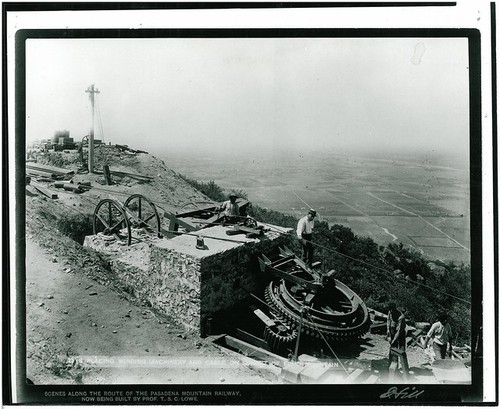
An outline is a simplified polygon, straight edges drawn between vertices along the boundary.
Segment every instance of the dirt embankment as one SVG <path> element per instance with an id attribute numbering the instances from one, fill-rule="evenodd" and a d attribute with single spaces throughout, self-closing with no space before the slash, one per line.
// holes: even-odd
<path id="1" fill-rule="evenodd" d="M 178 383 L 270 383 L 269 374 L 262 375 L 242 364 L 237 364 L 237 357 L 222 350 L 208 339 L 202 339 L 187 333 L 167 316 L 158 313 L 134 297 L 133 292 L 115 280 L 105 258 L 61 233 L 71 234 L 81 240 L 85 234 L 92 234 L 91 220 L 96 204 L 104 198 L 116 199 L 123 203 L 129 195 L 139 193 L 151 199 L 157 206 L 163 223 L 163 210 L 174 211 L 184 203 L 208 200 L 204 195 L 194 189 L 160 160 L 145 153 L 131 155 L 111 147 L 97 149 L 96 169 L 106 162 L 112 169 L 114 185 L 101 185 L 103 174 L 75 173 L 73 183 L 89 180 L 93 188 L 83 193 L 76 194 L 55 188 L 54 183 L 33 181 L 26 189 L 26 316 L 27 377 L 36 384 L 93 383 Z M 79 167 L 76 153 L 63 153 L 55 157 L 64 160 L 64 163 L 47 156 L 40 162 L 77 171 Z M 50 193 L 59 195 L 57 199 L 49 199 L 33 187 L 40 186 Z M 87 231 L 74 232 L 74 228 Z"/>

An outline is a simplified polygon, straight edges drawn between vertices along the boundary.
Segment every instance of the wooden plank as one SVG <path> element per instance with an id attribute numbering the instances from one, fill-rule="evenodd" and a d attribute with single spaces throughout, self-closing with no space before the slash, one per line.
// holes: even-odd
<path id="1" fill-rule="evenodd" d="M 269 350 L 269 346 L 268 345 L 264 340 L 253 335 L 239 328 L 236 328 L 235 333 L 236 336 L 242 340 L 256 346 L 265 350 Z"/>
<path id="2" fill-rule="evenodd" d="M 346 377 L 346 381 L 351 382 L 355 381 L 358 377 L 359 378 L 364 371 L 362 369 L 358 368 L 357 368 L 350 374 Z"/>
<path id="3" fill-rule="evenodd" d="M 52 173 L 57 173 L 62 175 L 65 174 L 71 174 L 75 172 L 64 168 L 63 168 L 51 166 L 38 163 L 28 162 L 30 163 L 26 163 L 26 168 L 44 171 Z"/>
<path id="4" fill-rule="evenodd" d="M 311 268 L 308 267 L 304 261 L 297 257 L 295 257 L 294 261 L 297 266 L 298 266 L 309 273 L 317 280 L 321 280 L 321 275 L 315 271 Z"/>
<path id="5" fill-rule="evenodd" d="M 305 384 L 317 383 L 329 373 L 329 367 L 320 363 L 309 363 L 299 374 L 301 382 Z"/>
<path id="6" fill-rule="evenodd" d="M 211 213 L 215 213 L 216 207 L 214 206 L 209 206 L 211 207 L 202 208 L 182 213 L 178 213 L 177 212 L 176 217 L 195 217 L 205 212 Z M 215 216 L 219 217 L 218 215 Z M 222 217 L 222 216 L 223 215 L 219 216 Z"/>
<path id="7" fill-rule="evenodd" d="M 231 347 L 240 351 L 245 352 L 255 358 L 259 359 L 263 361 L 272 362 L 276 364 L 282 368 L 288 361 L 287 359 L 268 351 L 250 344 L 246 342 L 233 337 L 229 335 L 225 335 L 225 340 L 226 344 Z"/>
<path id="8" fill-rule="evenodd" d="M 282 266 L 286 264 L 295 258 L 295 256 L 296 255 L 292 254 L 276 261 L 271 263 L 271 266 L 277 268 Z"/>
<path id="9" fill-rule="evenodd" d="M 328 277 L 334 277 L 337 273 L 338 272 L 334 269 L 333 269 L 323 274 L 323 276 Z M 314 268 L 314 264 L 313 262 L 313 266 Z"/>
<path id="10" fill-rule="evenodd" d="M 417 329 L 417 330 L 411 333 L 410 340 L 408 344 L 408 346 L 418 345 L 418 337 L 423 334 L 424 331 L 421 329 Z"/>
<path id="11" fill-rule="evenodd" d="M 314 282 L 308 281 L 297 276 L 292 275 L 270 266 L 266 265 L 267 266 L 266 271 L 268 271 L 272 274 L 280 278 L 282 278 L 290 282 L 292 282 L 301 286 L 309 289 L 313 291 L 318 291 L 322 287 L 321 283 Z"/>
<path id="12" fill-rule="evenodd" d="M 189 231 L 194 231 L 199 230 L 199 228 L 188 223 L 180 219 L 175 215 L 171 213 L 164 211 L 164 216 L 171 220 L 171 224 L 172 226 L 172 221 L 176 226 L 177 224 L 177 228 L 175 228 L 169 227 L 169 230 L 177 231 L 179 226 L 184 228 Z"/>
<path id="13" fill-rule="evenodd" d="M 270 318 L 263 312 L 259 309 L 256 309 L 253 311 L 256 316 L 266 325 L 270 327 L 276 325 L 276 322 Z"/>
<path id="14" fill-rule="evenodd" d="M 284 248 L 279 247 L 280 255 L 285 257 L 287 256 L 294 255 L 295 255 L 293 251 L 288 248 L 289 247 L 284 246 Z"/>
<path id="15" fill-rule="evenodd" d="M 40 187 L 39 186 L 33 185 L 34 188 L 39 192 L 45 196 L 51 199 L 58 199 L 58 195 Z"/>
<path id="16" fill-rule="evenodd" d="M 38 177 L 44 177 L 52 179 L 61 179 L 62 177 L 61 175 L 54 173 L 53 173 L 46 171 L 30 169 L 26 169 L 26 174 L 31 176 Z"/>
<path id="17" fill-rule="evenodd" d="M 148 181 L 151 181 L 155 179 L 153 177 L 137 174 L 135 174 L 127 172 L 118 171 L 114 170 L 110 170 L 110 173 L 119 176 L 126 176 L 137 179 L 144 179 Z"/>
<path id="18" fill-rule="evenodd" d="M 284 364 L 284 365 L 281 372 L 281 375 L 284 381 L 290 383 L 300 383 L 301 381 L 300 374 L 305 368 L 304 366 L 295 362 L 288 362 Z"/>
<path id="19" fill-rule="evenodd" d="M 376 316 L 387 319 L 387 314 L 382 313 L 371 308 L 367 308 L 367 310 L 371 313 L 372 313 Z"/>
<path id="20" fill-rule="evenodd" d="M 238 225 L 234 225 L 235 229 L 237 229 L 241 232 L 249 233 L 253 234 L 262 235 L 263 233 L 263 231 L 259 229 L 256 229 L 245 226 Z"/>
<path id="21" fill-rule="evenodd" d="M 374 374 L 372 374 L 362 383 L 365 384 L 373 384 L 377 382 L 379 378 L 380 377 Z"/>
<path id="22" fill-rule="evenodd" d="M 40 177 L 36 177 L 36 181 L 39 182 L 47 182 L 51 183 L 54 182 L 54 179 L 49 177 L 45 177 L 44 176 Z"/>

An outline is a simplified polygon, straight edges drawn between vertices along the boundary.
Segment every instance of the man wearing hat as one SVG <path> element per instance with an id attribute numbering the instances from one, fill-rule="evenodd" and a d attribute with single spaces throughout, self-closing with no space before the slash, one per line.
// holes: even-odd
<path id="1" fill-rule="evenodd" d="M 227 221 L 231 221 L 231 219 L 236 219 L 239 215 L 239 207 L 237 203 L 236 204 L 236 200 L 238 196 L 233 192 L 231 192 L 228 197 L 230 199 L 222 203 L 221 208 L 220 206 L 219 211 L 224 212 L 224 215 Z"/>
<path id="2" fill-rule="evenodd" d="M 316 211 L 314 209 L 310 209 L 307 215 L 300 219 L 297 226 L 297 235 L 300 242 L 302 246 L 303 255 L 302 256 L 303 261 L 307 264 L 308 267 L 312 267 L 313 259 L 312 232 L 314 225 L 314 219 L 316 215 Z"/>

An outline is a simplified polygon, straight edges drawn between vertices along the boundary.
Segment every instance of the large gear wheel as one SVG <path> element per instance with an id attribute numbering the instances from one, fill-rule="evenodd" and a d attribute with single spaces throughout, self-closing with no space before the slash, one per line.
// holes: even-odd
<path id="1" fill-rule="evenodd" d="M 365 304 L 360 297 L 344 284 L 337 280 L 333 280 L 335 285 L 330 285 L 322 291 L 315 294 L 292 282 L 284 280 L 274 280 L 265 288 L 265 299 L 277 318 L 288 324 L 292 328 L 298 328 L 301 322 L 301 332 L 307 336 L 314 338 L 324 338 L 337 342 L 347 341 L 359 337 L 368 331 L 370 324 L 369 314 Z"/>
<path id="2" fill-rule="evenodd" d="M 264 339 L 270 347 L 272 351 L 278 352 L 285 352 L 289 349 L 292 349 L 298 335 L 297 331 L 286 326 L 281 323 L 273 327 L 266 326 L 264 332 Z"/>

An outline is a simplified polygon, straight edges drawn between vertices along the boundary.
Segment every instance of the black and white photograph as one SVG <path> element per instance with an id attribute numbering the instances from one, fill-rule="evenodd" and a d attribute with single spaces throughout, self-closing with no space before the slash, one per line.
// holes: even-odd
<path id="1" fill-rule="evenodd" d="M 194 13 L 232 13 L 228 4 L 221 10 L 136 10 L 137 21 L 122 27 L 103 18 L 93 22 L 83 9 L 82 25 L 25 25 L 12 32 L 13 53 L 8 60 L 9 87 L 8 113 L 10 220 L 9 325 L 11 358 L 9 373 L 11 403 L 108 405 L 233 404 L 285 404 L 483 403 L 495 401 L 495 319 L 493 243 L 492 152 L 491 70 L 484 72 L 491 58 L 477 17 L 475 26 L 431 22 L 430 27 L 403 20 L 402 27 L 386 25 L 385 21 L 308 26 L 258 25 L 189 24 Z M 402 12 L 396 8 L 330 8 L 323 12 L 369 16 Z M 139 15 L 169 14 L 167 21 L 143 26 Z M 489 29 L 490 6 L 479 7 Z M 423 9 L 402 6 L 404 18 Z M 279 6 L 285 22 L 293 6 Z M 435 11 L 454 15 L 456 4 Z M 98 18 L 106 11 L 92 11 Z"/>

